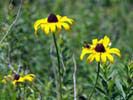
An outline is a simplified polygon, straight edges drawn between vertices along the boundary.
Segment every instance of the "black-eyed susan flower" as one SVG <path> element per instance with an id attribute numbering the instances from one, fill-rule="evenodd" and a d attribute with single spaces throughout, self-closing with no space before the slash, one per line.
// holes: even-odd
<path id="1" fill-rule="evenodd" d="M 28 75 L 21 77 L 23 76 L 19 76 L 17 73 L 14 77 L 13 83 L 14 85 L 18 83 L 26 82 L 27 81 L 32 82 L 34 79 L 35 75 L 33 74 L 26 74 Z"/>
<path id="2" fill-rule="evenodd" d="M 34 80 L 35 76 L 34 74 L 28 74 L 25 76 L 21 76 L 17 74 L 16 73 L 14 77 L 13 77 L 10 75 L 5 76 L 3 80 L 2 79 L 2 83 L 4 83 L 4 84 L 8 81 L 12 81 L 13 85 L 16 85 L 18 83 L 22 83 L 28 81 L 28 82 L 32 82 Z"/>
<path id="3" fill-rule="evenodd" d="M 38 29 L 40 29 L 46 33 L 46 34 L 53 33 L 52 36 L 53 34 L 53 38 L 56 50 L 58 65 L 59 81 L 58 80 L 59 84 L 59 91 L 60 95 L 59 99 L 62 100 L 62 89 L 61 74 L 60 57 L 58 47 L 56 40 L 56 36 L 55 33 L 61 31 L 63 27 L 66 31 L 69 31 L 70 29 L 70 25 L 73 24 L 73 19 L 68 18 L 67 16 L 63 16 L 52 14 L 50 14 L 47 18 L 41 19 L 36 21 L 34 25 L 35 34 L 37 34 Z"/>
<path id="4" fill-rule="evenodd" d="M 94 39 L 92 40 L 92 44 L 85 46 L 82 48 L 82 52 L 80 56 L 81 61 L 85 55 L 88 54 L 90 55 L 88 56 L 87 60 L 90 64 L 95 58 L 96 62 L 100 62 L 100 60 L 103 64 L 104 63 L 108 60 L 107 59 L 112 63 L 114 62 L 114 58 L 113 58 L 112 54 L 116 54 L 117 56 L 121 56 L 120 54 L 120 50 L 116 48 L 110 48 L 110 43 L 111 45 L 109 37 L 106 36 L 100 40 L 96 39 Z"/>
<path id="5" fill-rule="evenodd" d="M 56 15 L 52 13 L 48 16 L 48 18 L 41 19 L 36 21 L 34 25 L 35 35 L 37 33 L 38 29 L 40 29 L 46 33 L 47 34 L 49 34 L 51 32 L 62 31 L 60 30 L 64 27 L 65 30 L 68 31 L 70 30 L 70 26 L 73 22 L 73 20 L 65 16 Z"/>

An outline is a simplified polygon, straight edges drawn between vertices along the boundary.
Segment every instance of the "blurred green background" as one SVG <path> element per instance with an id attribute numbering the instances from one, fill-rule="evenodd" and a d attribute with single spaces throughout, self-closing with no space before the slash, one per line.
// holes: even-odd
<path id="1" fill-rule="evenodd" d="M 63 84 L 64 84 L 63 88 L 64 100 L 73 100 L 73 74 L 74 64 L 72 58 L 73 54 L 76 60 L 77 66 L 77 100 L 88 100 L 88 96 L 89 96 L 96 79 L 96 61 L 89 65 L 85 58 L 82 62 L 80 58 L 82 47 L 85 41 L 88 42 L 95 38 L 101 38 L 105 35 L 110 36 L 112 43 L 112 47 L 120 48 L 122 57 L 121 58 L 115 57 L 115 61 L 110 68 L 107 68 L 107 77 L 103 78 L 104 77 L 100 78 L 98 87 L 93 96 L 93 100 L 132 100 L 133 88 L 128 95 L 128 88 L 132 82 L 128 82 L 126 68 L 132 60 L 133 56 L 133 0 L 23 0 L 22 7 L 18 20 L 10 31 L 8 35 L 0 45 L 0 79 L 2 80 L 5 75 L 13 73 L 12 72 L 7 65 L 11 64 L 16 71 L 20 65 L 23 73 L 34 73 L 36 76 L 35 82 L 37 89 L 33 86 L 31 86 L 32 91 L 27 89 L 27 100 L 56 100 L 56 84 L 57 80 L 55 76 L 57 73 L 57 65 L 56 54 L 53 41 L 52 39 L 52 35 L 46 35 L 41 31 L 39 31 L 37 36 L 34 35 L 34 31 L 33 26 L 35 21 L 39 19 L 47 17 L 51 13 L 67 16 L 74 19 L 74 23 L 71 28 L 71 32 L 66 32 L 63 30 L 58 37 L 58 42 L 62 59 Z M 20 4 L 20 0 L 0 0 L 0 41 L 7 31 L 9 27 L 14 20 L 18 11 Z M 10 85 L 5 87 L 1 82 L 0 84 L 0 100 L 16 100 L 15 97 L 16 95 L 15 90 L 12 90 Z M 106 96 L 107 91 L 112 99 L 108 99 Z M 103 81 L 104 79 L 108 88 L 106 92 L 105 86 Z M 123 99 L 130 94 L 131 95 L 129 99 Z M 113 84 L 112 87 L 109 88 L 109 84 Z M 40 89 L 41 93 L 37 90 Z M 29 84 L 27 87 L 31 85 Z"/>

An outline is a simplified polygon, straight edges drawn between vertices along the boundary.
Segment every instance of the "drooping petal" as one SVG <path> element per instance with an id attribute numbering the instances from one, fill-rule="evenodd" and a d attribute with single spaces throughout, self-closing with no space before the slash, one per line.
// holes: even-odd
<path id="1" fill-rule="evenodd" d="M 56 27 L 54 23 L 50 25 L 51 32 L 55 32 L 56 31 Z"/>
<path id="2" fill-rule="evenodd" d="M 90 54 L 88 58 L 87 59 L 88 62 L 90 63 L 94 60 L 95 56 L 94 54 Z"/>
<path id="3" fill-rule="evenodd" d="M 106 63 L 107 58 L 105 57 L 107 56 L 106 53 L 102 53 L 101 56 L 101 61 L 104 63 Z"/>
<path id="4" fill-rule="evenodd" d="M 107 57 L 110 61 L 112 64 L 114 61 L 114 59 L 112 55 L 111 54 L 107 54 Z"/>
<path id="5" fill-rule="evenodd" d="M 35 35 L 38 29 L 39 29 L 41 24 L 46 24 L 47 22 L 47 18 L 44 18 L 46 19 L 37 20 L 34 25 Z"/>
<path id="6" fill-rule="evenodd" d="M 69 32 L 70 28 L 69 24 L 65 23 L 62 23 L 62 25 L 67 32 L 68 30 Z"/>
<path id="7" fill-rule="evenodd" d="M 81 61 L 85 55 L 91 53 L 92 51 L 86 48 L 84 48 L 83 47 L 82 52 L 80 56 Z"/>
<path id="8" fill-rule="evenodd" d="M 56 26 L 58 31 L 61 31 L 62 27 L 60 23 L 57 23 Z"/>
<path id="9" fill-rule="evenodd" d="M 109 48 L 109 53 L 115 54 L 119 56 L 120 57 L 121 56 L 120 51 L 119 49 L 115 48 L 111 48 L 110 50 Z"/>
<path id="10" fill-rule="evenodd" d="M 105 48 L 110 44 L 110 40 L 108 36 L 104 36 L 103 43 L 103 44 Z"/>
<path id="11" fill-rule="evenodd" d="M 45 26 L 44 25 L 40 25 L 41 30 L 45 31 L 43 30 L 45 30 Z"/>
<path id="12" fill-rule="evenodd" d="M 98 53 L 96 54 L 95 55 L 96 62 L 100 62 L 100 53 Z"/>
<path id="13" fill-rule="evenodd" d="M 49 34 L 50 30 L 49 25 L 45 26 L 45 29 L 44 30 L 46 34 Z"/>

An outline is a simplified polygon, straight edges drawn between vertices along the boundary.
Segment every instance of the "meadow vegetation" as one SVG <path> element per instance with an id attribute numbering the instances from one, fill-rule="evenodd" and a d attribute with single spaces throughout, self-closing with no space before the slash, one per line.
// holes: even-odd
<path id="1" fill-rule="evenodd" d="M 58 45 L 60 59 L 60 63 L 61 67 L 60 72 L 62 84 L 62 100 L 88 100 L 93 90 L 94 89 L 94 92 L 90 100 L 133 100 L 133 0 L 0 0 L 0 100 L 58 100 L 60 95 L 59 88 L 59 83 L 58 64 L 56 50 L 52 35 L 51 33 L 47 35 L 42 30 L 38 30 L 37 35 L 35 35 L 34 24 L 37 20 L 48 17 L 52 13 L 67 17 L 73 19 L 73 23 L 69 32 L 64 29 L 62 29 L 59 34 L 55 34 L 56 36 L 56 41 Z M 98 66 L 95 60 L 90 63 L 86 60 L 88 56 L 86 54 L 83 60 L 80 59 L 81 52 L 85 44 L 92 43 L 92 40 L 97 38 L 99 40 L 105 36 L 108 36 L 111 41 L 111 48 L 119 48 L 122 57 L 114 56 L 114 62 L 112 63 L 108 60 L 104 63 L 100 63 L 100 71 L 98 80 L 95 89 L 94 86 L 96 79 Z M 6 75 L 10 75 L 16 78 L 18 78 L 15 73 L 19 74 L 22 79 L 20 83 L 15 85 L 11 83 L 14 79 L 6 77 L 6 82 L 2 81 Z M 74 79 L 72 75 L 76 75 L 76 91 L 74 91 Z M 74 73 L 74 67 L 77 68 L 76 72 Z M 25 76 L 29 74 L 35 74 L 30 76 Z M 76 99 L 74 96 L 75 93 Z"/>

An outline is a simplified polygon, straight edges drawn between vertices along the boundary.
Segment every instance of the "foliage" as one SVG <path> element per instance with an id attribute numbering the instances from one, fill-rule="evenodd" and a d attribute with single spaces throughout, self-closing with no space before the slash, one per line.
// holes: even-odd
<path id="1" fill-rule="evenodd" d="M 36 20 L 47 17 L 50 12 L 54 13 L 68 16 L 74 19 L 74 24 L 70 32 L 62 31 L 57 40 L 62 60 L 62 64 L 63 96 L 64 100 L 73 100 L 74 96 L 73 85 L 73 77 L 74 63 L 72 59 L 74 53 L 77 65 L 77 96 L 78 100 L 87 100 L 91 92 L 96 79 L 96 69 L 97 71 L 96 61 L 90 64 L 86 61 L 81 61 L 80 56 L 82 48 L 84 42 L 90 42 L 92 39 L 104 37 L 105 34 L 110 37 L 112 42 L 112 46 L 120 49 L 122 57 L 121 58 L 115 57 L 115 62 L 112 64 L 106 63 L 108 64 L 101 65 L 101 71 L 99 80 L 97 86 L 93 95 L 93 100 L 133 100 L 133 64 L 132 60 L 133 44 L 132 45 L 133 39 L 133 25 L 132 21 L 133 17 L 133 0 L 23 0 L 22 6 L 19 17 L 7 36 L 4 40 L 0 45 L 0 80 L 2 80 L 4 76 L 10 74 L 14 74 L 10 68 L 11 65 L 16 72 L 20 67 L 21 71 L 21 74 L 34 73 L 36 76 L 34 83 L 28 83 L 20 84 L 17 88 L 13 87 L 11 83 L 6 84 L 0 83 L 0 100 L 40 100 L 56 100 L 57 87 L 57 63 L 56 54 L 53 41 L 50 35 L 46 36 L 42 31 L 39 31 L 37 37 L 34 33 L 33 25 Z M 0 42 L 10 26 L 16 17 L 17 12 L 20 5 L 20 0 L 5 0 L 1 0 L 0 3 Z"/>

